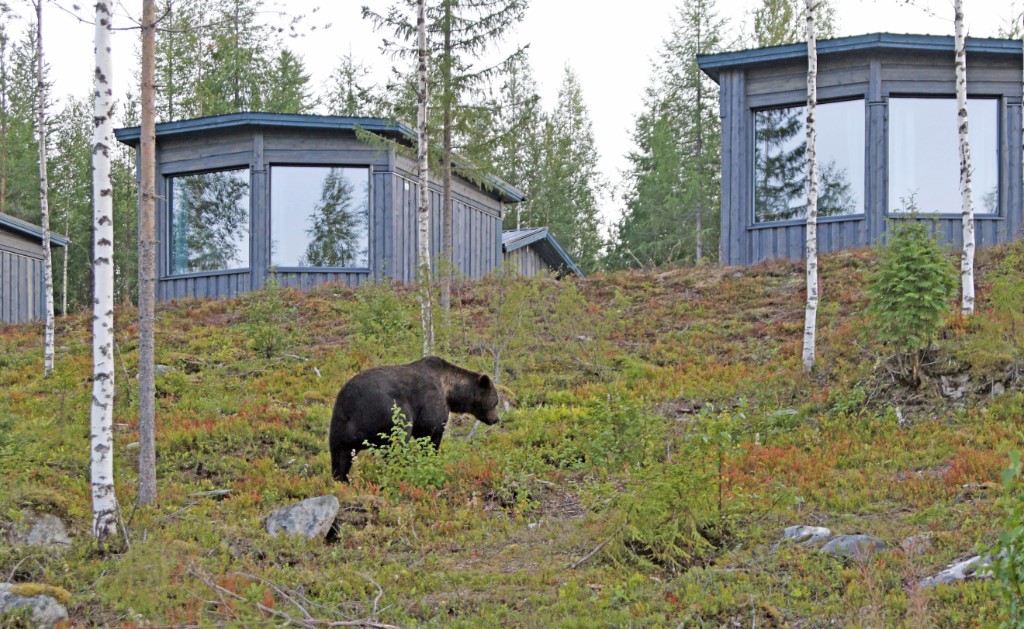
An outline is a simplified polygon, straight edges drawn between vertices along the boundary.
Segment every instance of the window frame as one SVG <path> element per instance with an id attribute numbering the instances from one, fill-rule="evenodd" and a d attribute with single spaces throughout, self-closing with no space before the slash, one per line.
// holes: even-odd
<path id="1" fill-rule="evenodd" d="M 252 163 L 246 162 L 199 169 L 191 169 L 159 172 L 165 188 L 165 215 L 160 220 L 166 230 L 166 246 L 161 248 L 160 264 L 162 268 L 158 274 L 160 280 L 176 280 L 215 276 L 238 275 L 252 272 L 255 249 L 254 229 L 255 225 L 253 177 L 254 169 Z M 192 176 L 239 170 L 248 171 L 248 239 L 247 266 L 230 269 L 203 270 L 178 273 L 173 272 L 174 250 L 174 179 Z"/>
<path id="2" fill-rule="evenodd" d="M 748 135 L 749 139 L 749 167 L 750 176 L 749 193 L 748 230 L 769 229 L 781 227 L 802 226 L 807 224 L 807 217 L 773 220 L 757 221 L 756 192 L 757 180 L 757 114 L 766 111 L 795 108 L 807 108 L 806 100 L 801 102 L 786 101 L 760 105 L 749 108 L 750 131 Z M 828 223 L 867 220 L 868 212 L 867 186 L 870 166 L 868 151 L 869 129 L 869 104 L 867 94 L 860 92 L 850 94 L 844 94 L 825 99 L 819 99 L 816 104 L 816 109 L 822 105 L 847 102 L 858 102 L 862 103 L 863 121 L 863 139 L 862 144 L 863 176 L 860 193 L 860 211 L 856 213 L 830 216 L 818 216 L 817 223 Z M 803 118 L 803 128 L 806 136 L 806 111 Z M 819 180 L 819 200 L 821 190 Z"/>
<path id="3" fill-rule="evenodd" d="M 285 273 L 359 273 L 372 272 L 375 249 L 373 230 L 374 166 L 367 163 L 347 163 L 334 161 L 319 162 L 274 161 L 266 163 L 266 199 L 267 215 L 266 220 L 268 272 Z M 365 266 L 334 267 L 302 266 L 275 266 L 272 259 L 273 227 L 274 208 L 272 200 L 273 196 L 273 167 L 302 168 L 334 168 L 365 169 L 367 177 L 366 229 L 367 233 L 367 254 Z"/>
<path id="4" fill-rule="evenodd" d="M 997 210 L 993 212 L 979 212 L 975 204 L 974 217 L 989 220 L 999 220 L 1005 218 L 1003 163 L 1006 100 L 1003 94 L 967 94 L 968 100 L 990 100 L 996 102 L 996 145 L 996 188 Z M 885 142 L 884 165 L 884 206 L 883 217 L 896 220 L 910 218 L 912 214 L 905 212 L 893 211 L 889 204 L 890 199 L 891 173 L 890 147 L 891 143 L 891 115 L 890 104 L 893 99 L 938 100 L 956 100 L 956 94 L 939 93 L 897 92 L 889 92 L 885 98 L 885 127 L 884 132 Z M 962 209 L 954 212 L 919 212 L 918 217 L 924 219 L 949 220 L 960 220 L 963 214 Z M 959 159 L 958 157 L 957 190 L 961 196 L 959 184 Z M 975 194 L 974 182 L 972 173 L 972 194 Z"/>

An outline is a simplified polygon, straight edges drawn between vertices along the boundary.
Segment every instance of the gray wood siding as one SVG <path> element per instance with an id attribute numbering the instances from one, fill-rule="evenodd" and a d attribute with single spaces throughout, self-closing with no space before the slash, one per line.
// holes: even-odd
<path id="1" fill-rule="evenodd" d="M 338 165 L 368 167 L 370 173 L 369 234 L 369 269 L 277 269 L 276 278 L 281 285 L 306 288 L 330 282 L 354 286 L 386 276 L 405 282 L 415 281 L 417 244 L 415 163 L 408 159 L 360 141 L 351 130 L 287 129 L 261 126 L 252 128 L 215 130 L 158 139 L 157 164 L 158 295 L 159 300 L 232 297 L 264 286 L 269 276 L 271 230 L 270 171 L 276 165 Z M 169 178 L 176 175 L 244 167 L 250 171 L 250 269 L 170 276 L 170 241 Z M 454 255 L 457 275 L 478 280 L 501 264 L 501 202 L 472 183 L 457 176 L 453 183 Z M 431 251 L 435 262 L 441 254 L 441 182 L 431 180 L 432 236 Z"/>
<path id="2" fill-rule="evenodd" d="M 536 251 L 533 246 L 526 246 L 504 254 L 504 263 L 506 267 L 527 278 L 531 278 L 541 273 L 549 273 L 553 270 Z"/>
<path id="3" fill-rule="evenodd" d="M 45 318 L 45 307 L 43 281 L 43 260 L 0 249 L 0 322 L 9 323 L 25 323 Z"/>
<path id="4" fill-rule="evenodd" d="M 819 252 L 883 243 L 887 217 L 888 103 L 889 96 L 955 96 L 955 80 L 951 49 L 949 56 L 913 51 L 878 51 L 835 54 L 819 60 L 818 93 L 820 102 L 853 98 L 863 99 L 865 110 L 865 215 L 821 220 L 818 228 Z M 753 111 L 761 108 L 798 105 L 806 103 L 806 60 L 800 59 L 722 71 L 719 76 L 722 126 L 722 195 L 720 263 L 740 266 L 778 257 L 800 259 L 804 254 L 805 224 L 801 221 L 753 224 Z M 968 56 L 968 95 L 997 97 L 1000 103 L 999 182 L 1000 215 L 976 217 L 977 245 L 988 246 L 1023 237 L 1022 201 L 1024 197 L 1021 115 L 1021 58 L 977 54 Z M 936 229 L 941 240 L 954 248 L 961 246 L 961 221 L 959 215 L 938 215 Z"/>

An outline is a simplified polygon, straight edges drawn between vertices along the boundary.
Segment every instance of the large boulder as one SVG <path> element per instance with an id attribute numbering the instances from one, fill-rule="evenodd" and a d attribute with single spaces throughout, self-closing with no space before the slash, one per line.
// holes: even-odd
<path id="1" fill-rule="evenodd" d="M 31 621 L 32 626 L 47 629 L 55 627 L 60 623 L 68 618 L 67 610 L 55 597 L 43 592 L 58 592 L 58 588 L 50 588 L 33 584 L 22 584 L 0 583 L 0 621 L 3 616 L 26 614 Z"/>
<path id="2" fill-rule="evenodd" d="M 22 521 L 14 526 L 10 534 L 10 542 L 14 545 L 21 545 L 45 547 L 63 547 L 70 546 L 71 540 L 64 524 L 60 518 L 49 514 L 42 514 L 29 511 L 25 515 Z"/>
<path id="3" fill-rule="evenodd" d="M 338 513 L 340 505 L 336 496 L 327 495 L 305 500 L 276 510 L 267 518 L 267 530 L 272 536 L 280 533 L 297 534 L 310 539 L 324 539 L 330 530 Z"/>
<path id="4" fill-rule="evenodd" d="M 866 535 L 838 535 L 822 547 L 820 552 L 834 556 L 844 558 L 866 557 L 889 547 L 886 543 L 874 537 Z"/>

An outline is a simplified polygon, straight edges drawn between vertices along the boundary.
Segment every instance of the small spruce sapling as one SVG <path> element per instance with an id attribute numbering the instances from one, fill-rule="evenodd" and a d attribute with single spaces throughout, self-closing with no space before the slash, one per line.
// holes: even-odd
<path id="1" fill-rule="evenodd" d="M 868 312 L 878 339 L 894 348 L 903 377 L 908 376 L 915 387 L 920 384 L 922 358 L 941 328 L 943 321 L 943 313 L 947 310 L 956 290 L 957 278 L 954 268 L 938 243 L 929 233 L 927 226 L 918 219 L 913 197 L 906 203 L 911 214 L 906 220 L 889 221 L 888 242 L 882 249 L 878 268 L 873 275 L 868 289 L 870 297 Z"/>

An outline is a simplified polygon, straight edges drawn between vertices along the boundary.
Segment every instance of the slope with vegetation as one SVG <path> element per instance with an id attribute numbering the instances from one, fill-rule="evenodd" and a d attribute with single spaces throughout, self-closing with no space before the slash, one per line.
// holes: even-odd
<path id="1" fill-rule="evenodd" d="M 420 347 L 414 293 L 401 286 L 326 287 L 304 294 L 276 288 L 232 300 L 170 303 L 157 312 L 159 508 L 124 511 L 124 539 L 98 550 L 89 536 L 88 425 L 90 350 L 87 315 L 59 319 L 56 375 L 43 381 L 38 326 L 3 327 L 0 335 L 0 528 L 13 531 L 28 511 L 54 512 L 70 524 L 75 542 L 62 553 L 0 545 L 0 574 L 9 581 L 40 583 L 70 591 L 73 622 L 106 626 L 292 623 L 309 627 L 360 620 L 367 626 L 947 626 L 995 626 L 1008 614 L 1001 577 L 921 589 L 920 579 L 995 542 L 1007 525 L 1000 475 L 1021 445 L 1024 245 L 981 252 L 978 315 L 968 320 L 950 314 L 919 364 L 919 387 L 875 335 L 877 324 L 867 313 L 867 279 L 880 263 L 871 250 L 824 257 L 818 371 L 805 376 L 799 358 L 804 295 L 800 263 L 779 261 L 744 269 L 699 267 L 599 274 L 574 282 L 504 277 L 455 287 L 449 319 L 437 325 L 443 355 L 466 367 L 497 374 L 511 405 L 498 426 L 477 428 L 456 417 L 439 454 L 397 443 L 389 458 L 363 452 L 355 463 L 351 486 L 331 482 L 326 437 L 332 399 L 345 379 L 368 366 L 414 360 Z M 135 328 L 126 324 L 117 333 L 116 475 L 122 505 L 132 505 L 135 489 Z M 338 496 L 342 512 L 326 543 L 268 536 L 262 522 L 277 507 L 325 493 Z M 781 539 L 783 527 L 801 524 L 875 536 L 892 549 L 847 562 Z M 135 311 L 124 306 L 117 319 L 131 323 Z M 899 547 L 912 535 L 925 543 Z"/>

